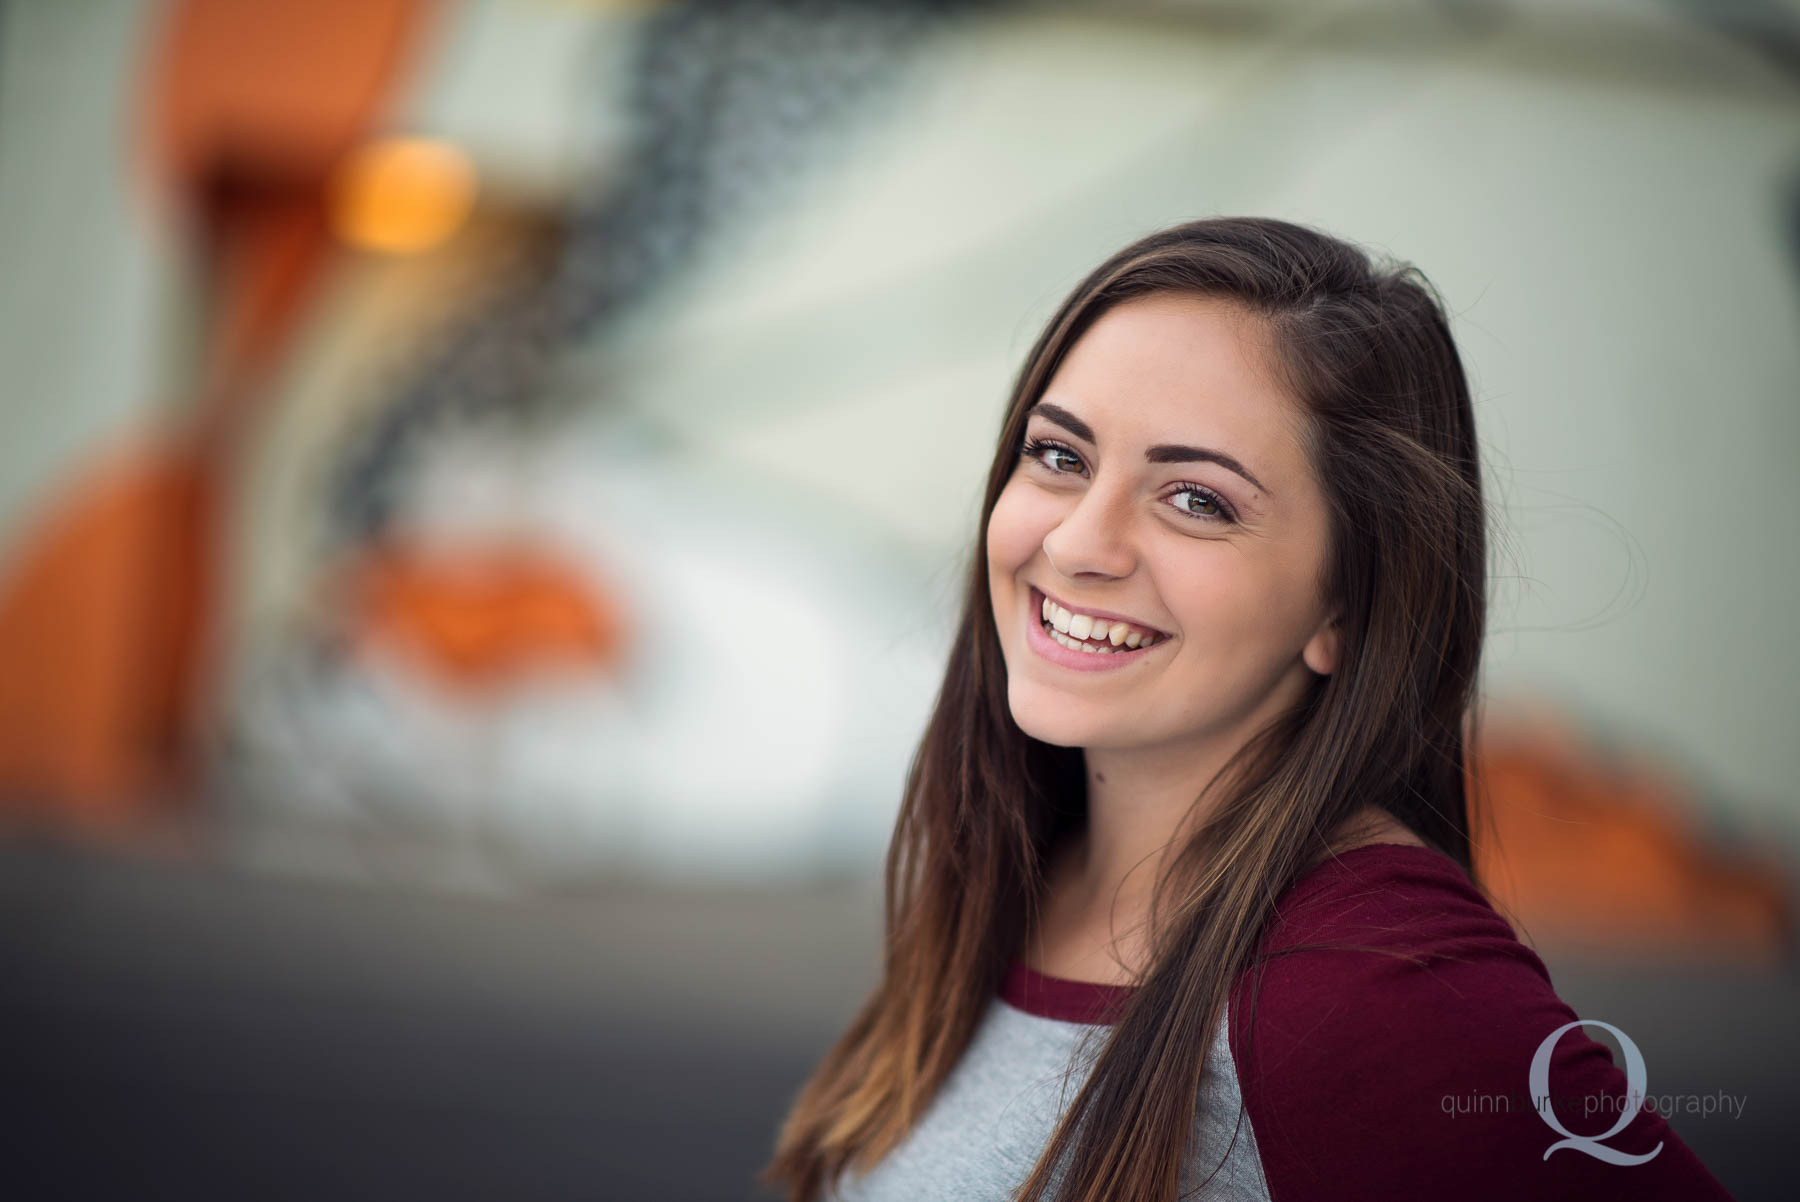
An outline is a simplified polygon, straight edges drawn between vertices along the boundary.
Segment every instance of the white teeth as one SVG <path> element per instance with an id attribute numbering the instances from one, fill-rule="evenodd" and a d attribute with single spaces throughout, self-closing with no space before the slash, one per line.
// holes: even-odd
<path id="1" fill-rule="evenodd" d="M 1125 622 L 1115 622 L 1065 610 L 1045 596 L 1041 608 L 1041 618 L 1053 628 L 1053 635 L 1060 644 L 1098 654 L 1111 654 L 1113 648 L 1135 649 L 1156 644 L 1163 636 L 1138 629 Z M 1111 648 L 1097 647 L 1078 641 L 1085 639 L 1111 643 Z"/>
<path id="2" fill-rule="evenodd" d="M 1089 654 L 1108 655 L 1117 653 L 1111 648 L 1098 648 L 1090 644 L 1079 642 L 1059 632 L 1051 631 L 1050 636 L 1060 645 Z"/>

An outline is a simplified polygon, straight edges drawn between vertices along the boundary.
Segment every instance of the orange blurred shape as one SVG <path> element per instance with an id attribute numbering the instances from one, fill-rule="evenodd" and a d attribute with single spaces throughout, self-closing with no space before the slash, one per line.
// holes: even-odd
<path id="1" fill-rule="evenodd" d="M 330 188 L 330 221 L 338 239 L 362 249 L 391 254 L 415 254 L 443 243 L 461 226 L 471 210 L 476 190 L 476 173 L 466 154 L 450 143 L 422 138 L 390 138 L 367 143 L 346 156 L 332 177 Z"/>
<path id="2" fill-rule="evenodd" d="M 430 551 L 395 542 L 373 548 L 349 564 L 338 587 L 355 646 L 367 648 L 374 644 L 398 649 L 448 686 L 465 691 L 487 691 L 544 668 L 614 669 L 619 661 L 624 633 L 620 607 L 566 562 L 546 552 L 519 546 Z"/>
<path id="3" fill-rule="evenodd" d="M 229 432 L 245 420 L 243 409 L 257 398 L 260 377 L 277 359 L 332 248 L 328 230 L 331 183 L 340 164 L 367 143 L 424 44 L 439 8 L 434 0 L 178 0 L 166 6 L 147 74 L 146 102 L 135 115 L 142 141 L 136 150 L 151 179 L 196 220 L 207 294 L 200 376 L 194 383 L 196 419 Z"/>
<path id="4" fill-rule="evenodd" d="M 323 178 L 338 159 L 361 141 L 438 7 L 434 0 L 179 0 L 167 6 L 152 67 L 147 121 L 151 158 L 177 179 L 196 180 L 229 163 L 239 172 L 290 179 Z"/>
<path id="5" fill-rule="evenodd" d="M 1794 924 L 1789 867 L 1772 849 L 1716 847 L 1696 826 L 1697 802 L 1669 768 L 1644 755 L 1608 754 L 1578 736 L 1576 723 L 1542 709 L 1489 721 L 1470 764 L 1487 796 L 1470 794 L 1487 812 L 1476 820 L 1476 866 L 1484 882 L 1521 926 L 1526 941 L 1613 958 L 1746 961 L 1770 967 L 1793 956 Z"/>
<path id="6" fill-rule="evenodd" d="M 39 810 L 96 833 L 129 828 L 146 800 L 182 786 L 194 698 L 212 594 L 206 541 L 216 500 L 205 465 L 191 444 L 174 438 L 140 444 L 83 474 L 10 553 L 0 593 L 0 788 L 6 809 Z"/>

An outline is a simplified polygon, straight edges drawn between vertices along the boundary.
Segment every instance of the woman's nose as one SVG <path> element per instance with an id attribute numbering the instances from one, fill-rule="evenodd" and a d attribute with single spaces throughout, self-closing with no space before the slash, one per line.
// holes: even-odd
<path id="1" fill-rule="evenodd" d="M 1085 575 L 1122 576 L 1129 574 L 1136 559 L 1128 526 L 1128 500 L 1090 487 L 1044 538 L 1043 549 L 1053 568 L 1064 577 L 1073 578 Z"/>

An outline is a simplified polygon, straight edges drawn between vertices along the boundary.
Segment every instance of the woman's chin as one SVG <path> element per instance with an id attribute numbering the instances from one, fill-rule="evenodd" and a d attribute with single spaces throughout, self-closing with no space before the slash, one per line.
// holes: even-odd
<path id="1" fill-rule="evenodd" d="M 1102 724 L 1085 719 L 1077 712 L 1072 712 L 1067 695 L 1047 696 L 1038 690 L 1030 690 L 1035 696 L 1021 696 L 1021 691 L 1016 687 L 1010 691 L 1010 709 L 1015 722 L 1024 733 L 1041 742 L 1058 747 L 1088 747 L 1116 736 L 1117 732 Z"/>

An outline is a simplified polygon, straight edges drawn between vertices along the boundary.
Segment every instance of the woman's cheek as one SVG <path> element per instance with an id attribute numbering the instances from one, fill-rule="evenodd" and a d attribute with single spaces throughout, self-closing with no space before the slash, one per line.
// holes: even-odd
<path id="1" fill-rule="evenodd" d="M 1158 586 L 1170 604 L 1172 614 L 1188 635 L 1208 641 L 1228 634 L 1234 639 L 1254 638 L 1270 627 L 1286 626 L 1286 599 L 1247 567 L 1242 557 L 1223 545 L 1203 544 L 1184 550 L 1181 572 L 1168 575 L 1168 584 Z"/>
<path id="2" fill-rule="evenodd" d="M 1026 563 L 1042 543 L 1044 534 L 1050 527 L 1050 515 L 1037 509 L 1015 483 L 1009 483 L 998 499 L 989 521 L 989 557 L 996 567 L 1012 570 Z"/>

